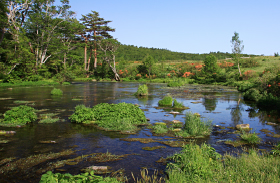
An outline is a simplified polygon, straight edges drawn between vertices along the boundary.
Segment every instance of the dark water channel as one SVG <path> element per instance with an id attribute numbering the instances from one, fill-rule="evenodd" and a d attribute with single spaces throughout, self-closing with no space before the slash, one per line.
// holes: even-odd
<path id="1" fill-rule="evenodd" d="M 148 84 L 150 95 L 146 98 L 136 98 L 133 94 L 137 89 L 139 84 L 135 83 L 95 82 L 77 82 L 67 86 L 55 86 L 63 91 L 63 96 L 59 97 L 51 96 L 50 92 L 54 88 L 53 86 L 31 87 L 13 87 L 13 89 L 4 88 L 0 88 L 0 113 L 5 113 L 10 107 L 19 106 L 13 102 L 19 100 L 29 101 L 28 105 L 33 107 L 38 110 L 45 109 L 49 109 L 44 113 L 58 113 L 58 117 L 62 120 L 53 124 L 44 124 L 34 123 L 22 128 L 12 128 L 0 127 L 0 130 L 11 130 L 16 131 L 16 134 L 9 136 L 0 136 L 0 140 L 9 140 L 9 142 L 0 144 L 0 161 L 9 157 L 24 158 L 36 154 L 55 152 L 59 152 L 67 149 L 72 149 L 76 151 L 74 155 L 71 155 L 64 159 L 100 152 L 104 153 L 109 152 L 116 155 L 129 154 L 128 156 L 118 161 L 109 162 L 94 164 L 99 165 L 110 166 L 114 170 L 125 169 L 126 176 L 131 177 L 131 171 L 137 178 L 141 168 L 145 167 L 152 173 L 155 169 L 164 170 L 165 165 L 155 162 L 162 157 L 164 158 L 180 151 L 180 147 L 172 147 L 155 142 L 146 144 L 139 142 L 132 142 L 120 140 L 126 138 L 152 138 L 161 141 L 175 141 L 179 139 L 163 136 L 154 136 L 148 128 L 144 127 L 135 135 L 122 135 L 116 132 L 107 132 L 99 130 L 94 127 L 71 123 L 68 118 L 74 111 L 75 106 L 79 104 L 83 104 L 91 107 L 102 102 L 113 103 L 127 102 L 128 103 L 139 104 L 140 108 L 144 110 L 146 117 L 150 119 L 151 124 L 156 122 L 178 120 L 184 122 L 184 114 L 188 111 L 201 114 L 201 116 L 213 120 L 213 124 L 225 127 L 225 129 L 214 127 L 212 134 L 208 138 L 197 139 L 197 143 L 201 143 L 206 142 L 215 148 L 219 153 L 223 154 L 227 152 L 237 152 L 242 148 L 236 148 L 223 142 L 226 140 L 234 140 L 238 139 L 238 135 L 229 133 L 235 131 L 229 127 L 235 127 L 235 124 L 248 123 L 253 130 L 262 138 L 262 142 L 256 148 L 269 150 L 280 140 L 272 134 L 280 134 L 280 130 L 278 125 L 268 125 L 267 122 L 279 123 L 280 118 L 277 113 L 261 111 L 253 107 L 253 103 L 244 103 L 241 93 L 227 88 L 215 87 L 211 87 L 191 86 L 177 90 L 162 88 L 167 85 L 161 84 Z M 181 111 L 178 115 L 170 114 L 171 109 L 164 109 L 158 108 L 158 101 L 164 97 L 169 92 L 180 102 L 191 109 Z M 75 165 L 66 165 L 61 168 L 70 173 L 75 174 L 81 173 L 80 169 L 93 165 L 92 163 L 86 161 L 82 161 Z M 33 175 L 34 177 L 23 179 L 15 175 L 8 177 L 0 175 L 0 179 L 10 182 L 35 182 L 39 180 L 40 175 Z M 152 151 L 148 151 L 141 149 L 144 147 L 160 146 L 158 145 L 167 147 Z M 55 144 L 43 144 L 39 141 L 55 141 Z M 263 133 L 263 129 L 269 130 L 271 133 Z M 59 172 L 57 169 L 53 172 Z M 4 98 L 12 98 L 7 100 Z"/>

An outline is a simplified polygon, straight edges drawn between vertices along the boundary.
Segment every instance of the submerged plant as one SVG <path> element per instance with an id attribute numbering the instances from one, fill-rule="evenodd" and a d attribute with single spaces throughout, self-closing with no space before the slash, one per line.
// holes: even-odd
<path id="1" fill-rule="evenodd" d="M 41 178 L 40 183 L 46 183 L 61 182 L 65 183 L 80 182 L 89 182 L 96 183 L 101 182 L 120 183 L 116 178 L 114 178 L 108 177 L 104 178 L 101 176 L 94 175 L 94 173 L 93 171 L 80 174 L 76 175 L 72 175 L 68 173 L 63 174 L 59 173 L 53 173 L 50 171 L 46 172 L 48 173 L 43 174 Z"/>
<path id="2" fill-rule="evenodd" d="M 58 89 L 54 88 L 51 92 L 51 95 L 62 95 L 63 93 L 64 92 L 60 89 Z"/>
<path id="3" fill-rule="evenodd" d="M 144 85 L 139 85 L 138 89 L 136 93 L 134 93 L 134 95 L 139 96 L 143 96 L 148 95 L 148 88 L 146 84 L 142 84 Z"/>
<path id="4" fill-rule="evenodd" d="M 168 95 L 163 98 L 163 99 L 158 102 L 159 105 L 162 106 L 172 106 L 173 99 L 171 95 L 170 97 L 169 93 Z"/>
<path id="5" fill-rule="evenodd" d="M 28 123 L 33 122 L 37 119 L 37 116 L 35 112 L 36 111 L 34 108 L 24 105 L 20 105 L 20 106 L 12 108 L 12 109 L 5 112 L 3 116 L 4 116 L 4 118 L 1 122 L 5 124 L 18 125 L 24 125 Z"/>

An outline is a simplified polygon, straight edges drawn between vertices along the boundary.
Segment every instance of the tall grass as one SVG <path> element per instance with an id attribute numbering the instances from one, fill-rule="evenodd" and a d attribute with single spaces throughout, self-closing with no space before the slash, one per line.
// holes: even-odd
<path id="1" fill-rule="evenodd" d="M 244 131 L 243 130 L 241 136 L 240 134 L 241 139 L 247 143 L 252 144 L 256 144 L 260 143 L 261 139 L 255 132 L 253 133 L 247 133 Z"/>
<path id="2" fill-rule="evenodd" d="M 172 96 L 168 94 L 169 95 L 166 95 L 163 99 L 158 102 L 159 105 L 162 106 L 172 106 L 173 100 Z"/>
<path id="3" fill-rule="evenodd" d="M 175 98 L 173 101 L 173 106 L 172 107 L 176 109 L 181 109 L 185 108 L 185 107 L 182 102 L 178 102 Z"/>
<path id="4" fill-rule="evenodd" d="M 139 96 L 143 96 L 148 95 L 148 88 L 146 84 L 142 84 L 144 85 L 139 85 L 138 89 L 136 93 L 134 93 L 134 95 Z"/>
<path id="5" fill-rule="evenodd" d="M 186 113 L 185 122 L 185 126 L 184 124 L 183 129 L 181 132 L 177 132 L 179 136 L 185 137 L 192 136 L 203 136 L 210 135 L 212 128 L 212 122 L 211 120 L 203 121 L 201 119 L 198 115 L 192 113 L 192 112 L 188 112 Z"/>
<path id="6" fill-rule="evenodd" d="M 201 145 L 201 147 L 195 144 L 189 144 L 184 146 L 182 152 L 171 157 L 174 162 L 168 164 L 168 170 L 169 180 L 167 180 L 168 183 L 172 183 L 176 182 L 180 183 L 187 182 L 267 182 L 267 183 L 280 181 L 280 164 L 279 157 L 272 156 L 264 153 L 260 154 L 253 150 L 249 150 L 249 153 L 244 153 L 237 157 L 229 155 L 220 156 L 213 148 L 205 144 Z"/>

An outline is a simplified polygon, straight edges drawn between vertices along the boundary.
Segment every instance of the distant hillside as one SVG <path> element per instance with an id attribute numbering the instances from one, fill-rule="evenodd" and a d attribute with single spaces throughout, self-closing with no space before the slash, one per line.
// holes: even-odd
<path id="1" fill-rule="evenodd" d="M 201 54 L 189 53 L 175 52 L 165 49 L 154 48 L 140 47 L 135 46 L 131 45 L 124 45 L 122 44 L 118 49 L 116 57 L 117 60 L 134 61 L 139 61 L 143 60 L 146 55 L 148 54 L 160 61 L 163 60 L 204 60 L 207 55 L 212 54 L 216 56 L 218 60 L 219 59 L 231 58 L 232 57 L 231 53 L 225 52 L 227 53 L 219 52 L 213 52 Z M 243 54 L 244 57 L 253 57 L 258 55 L 253 55 Z"/>

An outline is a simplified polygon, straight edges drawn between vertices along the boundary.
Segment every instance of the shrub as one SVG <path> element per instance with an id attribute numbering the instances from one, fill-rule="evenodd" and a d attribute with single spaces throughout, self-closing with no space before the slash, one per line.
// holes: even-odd
<path id="1" fill-rule="evenodd" d="M 213 55 L 211 54 L 207 56 L 206 57 L 204 61 L 204 65 L 205 65 L 202 70 L 202 72 L 206 75 L 211 76 L 214 74 L 212 73 L 217 73 L 219 72 L 219 68 L 217 64 L 217 58 Z"/>
<path id="2" fill-rule="evenodd" d="M 139 96 L 143 96 L 148 95 L 148 88 L 146 84 L 142 84 L 144 85 L 139 85 L 138 89 L 136 93 L 134 93 L 134 95 Z"/>
<path id="3" fill-rule="evenodd" d="M 183 128 L 182 132 L 178 132 L 178 135 L 181 136 L 185 137 L 192 136 L 203 136 L 210 135 L 212 128 L 212 122 L 211 120 L 203 121 L 200 119 L 199 115 L 194 114 L 191 112 L 187 112 L 186 114 L 185 123 L 183 127 Z"/>
<path id="4" fill-rule="evenodd" d="M 248 100 L 257 101 L 263 96 L 261 95 L 259 90 L 255 88 L 252 88 L 248 90 L 244 93 L 244 99 Z"/>
<path id="5" fill-rule="evenodd" d="M 20 106 L 12 108 L 12 109 L 5 112 L 3 116 L 4 116 L 4 120 L 2 121 L 4 124 L 19 125 L 24 125 L 28 123 L 33 122 L 37 119 L 37 116 L 35 112 L 35 109 L 31 107 L 24 105 L 20 105 Z"/>
<path id="6" fill-rule="evenodd" d="M 84 105 L 77 105 L 75 108 L 75 112 L 68 118 L 72 121 L 70 122 L 81 123 L 87 123 L 91 121 L 95 121 L 94 114 L 94 113 L 91 108 L 88 108 Z"/>
<path id="7" fill-rule="evenodd" d="M 63 70 L 63 71 L 55 75 L 54 79 L 56 79 L 54 80 L 60 83 L 67 82 L 69 82 L 75 79 L 75 75 L 71 72 L 73 71 L 67 70 Z"/>
<path id="8" fill-rule="evenodd" d="M 171 95 L 170 97 L 169 93 L 168 95 L 163 98 L 163 99 L 158 102 L 159 105 L 164 106 L 172 106 L 173 99 Z"/>
<path id="9" fill-rule="evenodd" d="M 54 88 L 51 92 L 51 95 L 62 95 L 63 93 L 63 91 L 59 89 Z"/>

